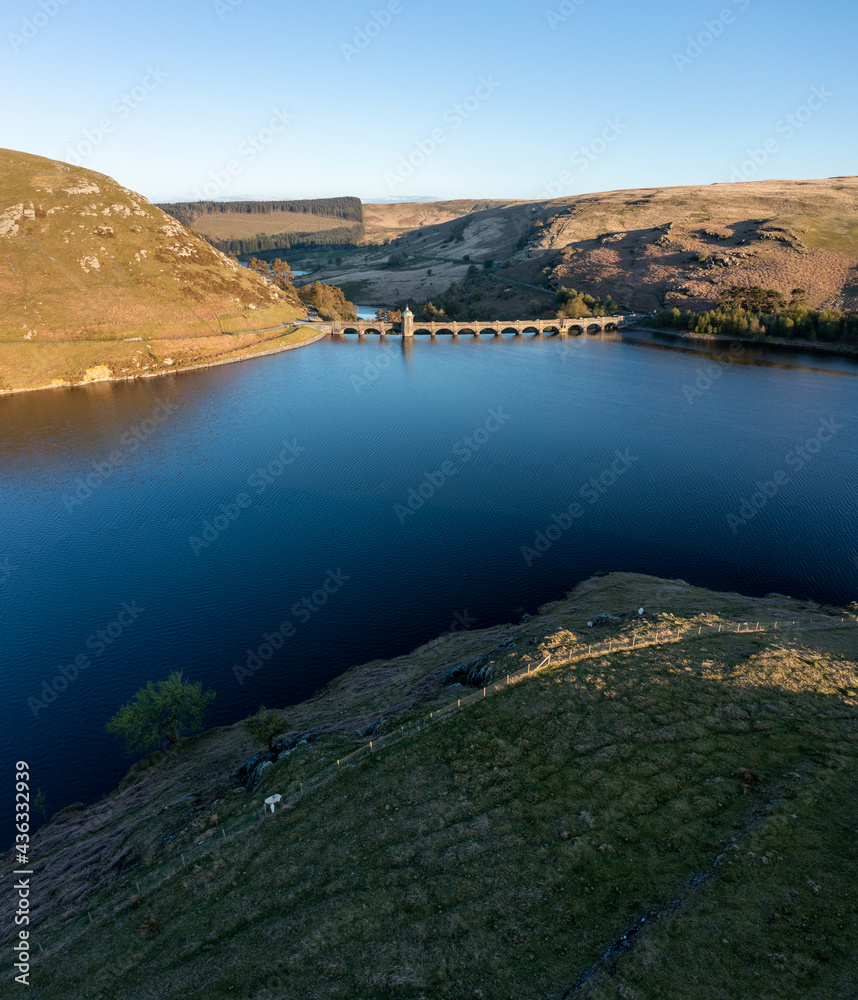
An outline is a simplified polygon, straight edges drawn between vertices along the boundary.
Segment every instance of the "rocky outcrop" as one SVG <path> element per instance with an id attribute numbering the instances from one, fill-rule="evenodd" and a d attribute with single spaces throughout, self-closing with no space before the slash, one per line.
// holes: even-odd
<path id="1" fill-rule="evenodd" d="M 471 664 L 463 663 L 449 669 L 445 675 L 444 684 L 448 686 L 455 684 L 479 688 L 486 686 L 492 682 L 493 672 L 493 666 L 487 661 L 487 657 L 482 657 L 475 663 Z"/>
<path id="2" fill-rule="evenodd" d="M 246 760 L 239 768 L 237 772 L 237 779 L 240 786 L 249 790 L 258 784 L 266 770 L 289 755 L 298 747 L 312 742 L 318 735 L 317 733 L 305 733 L 301 734 L 284 734 L 274 738 L 268 750 L 258 752 Z"/>

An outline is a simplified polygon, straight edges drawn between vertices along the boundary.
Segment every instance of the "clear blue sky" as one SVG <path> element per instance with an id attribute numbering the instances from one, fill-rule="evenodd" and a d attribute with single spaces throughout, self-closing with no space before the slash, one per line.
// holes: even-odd
<path id="1" fill-rule="evenodd" d="M 278 198 L 340 195 L 535 198 L 618 188 L 719 182 L 742 176 L 748 179 L 828 177 L 858 172 L 858 67 L 854 0 L 660 0 L 497 0 L 485 4 L 456 0 L 335 0 L 301 4 L 280 0 L 155 0 L 128 4 L 105 0 L 6 0 L 0 15 L 3 94 L 1 146 L 82 162 L 157 201 L 215 197 Z"/>

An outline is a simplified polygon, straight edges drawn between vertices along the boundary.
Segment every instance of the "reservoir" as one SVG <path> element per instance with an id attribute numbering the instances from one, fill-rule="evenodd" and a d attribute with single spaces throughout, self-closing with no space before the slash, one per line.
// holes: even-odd
<path id="1" fill-rule="evenodd" d="M 837 605 L 858 600 L 858 362 L 749 348 L 743 356 L 679 350 L 646 334 L 638 343 L 608 336 L 560 339 L 440 337 L 435 341 L 324 340 L 307 348 L 249 362 L 167 377 L 0 397 L 0 618 L 3 633 L 1 746 L 4 761 L 27 760 L 52 813 L 75 799 L 89 803 L 112 788 L 129 766 L 104 724 L 140 687 L 175 670 L 217 692 L 209 724 L 229 724 L 265 706 L 278 707 L 305 699 L 353 664 L 402 655 L 445 631 L 508 621 L 558 596 L 597 571 L 631 570 L 754 595 L 777 592 Z"/>

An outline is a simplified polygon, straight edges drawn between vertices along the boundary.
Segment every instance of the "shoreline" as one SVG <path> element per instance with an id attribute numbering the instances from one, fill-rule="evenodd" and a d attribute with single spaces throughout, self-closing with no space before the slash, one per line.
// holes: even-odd
<path id="1" fill-rule="evenodd" d="M 137 381 L 145 379 L 181 374 L 225 365 L 238 363 L 291 351 L 316 343 L 330 335 L 327 331 L 322 330 L 313 338 L 296 343 L 284 345 L 280 347 L 238 357 L 204 362 L 199 364 L 153 372 L 73 383 L 6 390 L 0 390 L 0 397 L 36 392 L 63 390 L 99 384 Z"/>
<path id="2" fill-rule="evenodd" d="M 636 325 L 624 329 L 629 332 L 640 332 L 667 336 L 701 345 L 747 344 L 764 349 L 768 347 L 791 350 L 797 353 L 815 353 L 831 357 L 839 357 L 849 360 L 858 360 L 858 346 L 778 339 L 758 341 L 747 338 L 736 338 L 699 334 L 689 330 L 660 328 Z M 70 389 L 106 383 L 130 382 L 197 371 L 275 355 L 305 347 L 316 343 L 330 335 L 328 330 L 320 330 L 317 335 L 308 340 L 238 357 L 229 358 L 161 371 L 58 385 L 49 385 L 0 391 L 0 398 L 25 393 Z"/>
<path id="3" fill-rule="evenodd" d="M 776 339 L 767 340 L 700 334 L 684 329 L 668 329 L 637 325 L 625 328 L 626 330 L 661 334 L 701 344 L 747 344 L 764 349 L 768 347 L 791 350 L 802 353 L 816 353 L 853 359 L 858 359 L 858 346 L 823 343 L 816 341 Z"/>

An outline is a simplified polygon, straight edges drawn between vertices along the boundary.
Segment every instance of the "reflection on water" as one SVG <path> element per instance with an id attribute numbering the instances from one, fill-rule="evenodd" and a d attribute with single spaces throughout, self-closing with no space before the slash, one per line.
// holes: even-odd
<path id="1" fill-rule="evenodd" d="M 224 725 L 259 708 L 304 699 L 353 663 L 399 655 L 446 630 L 457 611 L 485 627 L 556 597 L 596 571 L 633 570 L 751 594 L 775 591 L 837 604 L 858 598 L 856 382 L 854 362 L 789 354 L 718 365 L 720 376 L 698 386 L 699 371 L 721 357 L 621 342 L 627 335 L 559 339 L 491 338 L 331 341 L 258 361 L 154 379 L 0 398 L 0 614 L 4 626 L 2 752 L 17 760 L 23 746 L 53 808 L 109 790 L 126 768 L 103 724 L 141 686 L 176 669 L 218 691 L 211 722 Z M 287 622 L 295 629 L 279 653 L 238 683 L 265 638 Z M 62 667 L 72 679 L 49 705 L 33 710 Z M 126 604 L 140 612 L 114 635 Z M 331 572 L 341 581 L 335 593 L 324 595 Z M 571 522 L 563 515 L 576 503 L 583 513 Z"/>
<path id="2" fill-rule="evenodd" d="M 603 339 L 612 339 L 663 350 L 678 351 L 729 364 L 733 363 L 827 372 L 850 375 L 858 375 L 858 356 L 842 357 L 823 348 L 819 350 L 775 347 L 744 340 L 696 340 L 660 331 L 628 330 L 623 332 L 603 334 Z"/>

